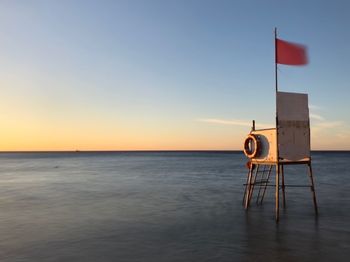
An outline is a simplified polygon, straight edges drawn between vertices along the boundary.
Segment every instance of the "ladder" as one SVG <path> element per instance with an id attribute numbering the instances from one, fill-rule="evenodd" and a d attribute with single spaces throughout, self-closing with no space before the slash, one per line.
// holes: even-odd
<path id="1" fill-rule="evenodd" d="M 253 196 L 253 193 L 255 186 L 259 187 L 256 199 L 256 203 L 257 205 L 261 205 L 263 201 L 269 181 L 270 176 L 274 165 L 260 164 L 255 164 L 249 163 L 249 170 L 247 175 L 247 179 L 245 184 L 245 191 L 244 191 L 242 203 L 246 209 L 249 207 L 251 200 Z"/>

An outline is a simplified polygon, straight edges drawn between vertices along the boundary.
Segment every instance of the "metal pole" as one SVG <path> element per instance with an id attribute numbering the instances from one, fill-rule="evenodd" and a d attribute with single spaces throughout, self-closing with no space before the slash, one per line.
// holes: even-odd
<path id="1" fill-rule="evenodd" d="M 277 42 L 277 29 L 275 26 L 275 32 L 274 30 L 275 36 L 275 77 L 276 99 L 275 101 L 276 105 L 276 152 L 277 160 L 276 158 L 277 164 L 278 166 L 279 164 L 279 159 L 280 161 L 279 152 L 279 145 L 278 140 L 279 133 L 278 114 L 278 103 L 277 105 L 278 99 L 277 100 L 278 92 L 278 85 L 277 60 L 277 51 L 278 47 Z"/>
<path id="2" fill-rule="evenodd" d="M 277 95 L 278 89 L 278 80 L 277 65 L 277 30 L 276 26 L 274 31 L 275 37 L 275 89 Z"/>
<path id="3" fill-rule="evenodd" d="M 281 171 L 282 185 L 282 192 L 283 208 L 287 207 L 286 206 L 285 194 L 285 190 L 284 175 L 284 166 L 282 163 L 281 167 Z"/>
<path id="4" fill-rule="evenodd" d="M 247 183 L 247 187 L 245 191 L 245 199 L 244 197 L 245 205 L 245 209 L 248 209 L 249 205 L 249 198 L 251 187 L 253 172 L 253 165 L 251 165 L 249 170 Z"/>
<path id="5" fill-rule="evenodd" d="M 314 183 L 313 176 L 312 172 L 311 161 L 308 163 L 309 171 L 309 176 L 311 184 L 310 188 L 311 188 L 313 199 L 314 207 L 316 215 L 318 214 L 318 208 L 316 198 L 315 188 Z"/>
<path id="6" fill-rule="evenodd" d="M 277 59 L 277 47 L 278 49 L 277 42 L 277 30 L 276 26 L 274 31 L 275 39 L 275 92 L 276 114 L 276 125 L 277 135 L 278 133 L 278 117 L 277 106 L 277 102 L 278 84 L 278 76 Z M 278 154 L 278 142 L 277 144 L 277 157 L 279 157 Z M 278 140 L 276 141 L 277 143 L 278 141 Z"/>
<path id="7" fill-rule="evenodd" d="M 277 223 L 279 220 L 279 180 L 280 170 L 280 166 L 277 162 L 276 167 L 276 174 L 275 197 L 275 217 Z"/>

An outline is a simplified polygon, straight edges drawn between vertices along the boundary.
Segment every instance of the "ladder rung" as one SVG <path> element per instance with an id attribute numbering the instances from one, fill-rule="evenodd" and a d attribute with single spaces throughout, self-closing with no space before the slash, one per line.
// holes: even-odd
<path id="1" fill-rule="evenodd" d="M 269 183 L 268 180 L 260 180 L 262 181 L 257 181 L 253 183 L 250 183 L 250 185 L 253 185 L 265 183 Z M 246 183 L 244 184 L 242 185 L 249 185 Z"/>
<path id="2" fill-rule="evenodd" d="M 284 185 L 285 188 L 286 187 L 311 187 L 313 186 L 307 185 Z M 277 185 L 273 184 L 268 184 L 265 186 L 269 186 L 274 187 Z M 279 185 L 280 188 L 284 187 L 281 185 Z M 247 185 L 246 183 L 245 185 Z"/>
<path id="3" fill-rule="evenodd" d="M 267 180 L 262 180 L 254 182 L 254 184 L 259 184 L 266 183 L 270 182 Z"/>

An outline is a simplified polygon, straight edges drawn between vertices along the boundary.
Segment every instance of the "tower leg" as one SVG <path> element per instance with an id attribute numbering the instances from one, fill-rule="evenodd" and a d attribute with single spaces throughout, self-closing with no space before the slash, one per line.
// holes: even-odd
<path id="1" fill-rule="evenodd" d="M 253 165 L 250 166 L 252 167 L 250 167 L 248 175 L 246 188 L 245 193 L 244 199 L 245 205 L 245 209 L 248 209 L 249 203 L 249 198 L 251 187 L 251 183 L 253 172 Z"/>
<path id="2" fill-rule="evenodd" d="M 282 192 L 283 208 L 287 207 L 286 206 L 285 191 L 284 175 L 284 167 L 285 166 L 281 165 L 281 171 L 282 187 Z"/>
<path id="3" fill-rule="evenodd" d="M 260 165 L 257 165 L 256 167 L 255 174 L 254 176 L 252 171 L 252 175 L 251 184 L 250 191 L 248 201 L 248 207 L 250 204 L 250 202 L 253 195 L 254 188 L 258 173 L 259 173 L 259 169 Z"/>
<path id="4" fill-rule="evenodd" d="M 245 185 L 245 188 L 243 196 L 242 203 L 243 207 L 245 205 L 245 201 L 248 188 L 249 176 L 250 176 L 251 168 L 250 166 L 247 174 L 247 177 Z"/>
<path id="5" fill-rule="evenodd" d="M 316 215 L 318 214 L 318 208 L 316 198 L 315 188 L 314 186 L 313 175 L 312 171 L 311 162 L 308 163 L 309 171 L 309 176 L 311 184 L 310 188 L 311 188 L 313 199 L 314 207 Z"/>
<path id="6" fill-rule="evenodd" d="M 279 180 L 280 170 L 280 166 L 278 163 L 276 166 L 276 177 L 275 194 L 275 214 L 276 222 L 280 221 L 279 220 Z"/>

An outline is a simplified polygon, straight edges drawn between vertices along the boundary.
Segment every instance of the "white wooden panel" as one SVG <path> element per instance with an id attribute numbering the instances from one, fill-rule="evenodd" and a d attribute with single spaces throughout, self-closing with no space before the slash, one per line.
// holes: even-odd
<path id="1" fill-rule="evenodd" d="M 309 119 L 308 98 L 308 94 L 293 93 L 281 92 L 277 92 L 277 116 L 279 121 L 287 120 L 298 121 L 308 121 Z"/>
<path id="2" fill-rule="evenodd" d="M 292 93 L 282 92 L 278 92 L 277 95 L 278 137 L 279 158 L 283 160 L 296 161 L 304 160 L 310 157 L 310 132 L 309 119 L 308 98 L 307 94 Z"/>

